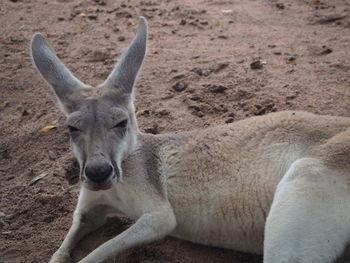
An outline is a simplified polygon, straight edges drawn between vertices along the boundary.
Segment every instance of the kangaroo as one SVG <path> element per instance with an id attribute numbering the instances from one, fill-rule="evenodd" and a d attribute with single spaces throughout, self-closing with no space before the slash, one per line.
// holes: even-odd
<path id="1" fill-rule="evenodd" d="M 342 253 L 350 238 L 350 117 L 321 116 L 299 111 L 286 111 L 250 118 L 226 125 L 188 132 L 157 135 L 144 134 L 139 130 L 134 109 L 135 83 L 146 52 L 148 28 L 146 19 L 141 17 L 135 37 L 105 82 L 96 87 L 88 86 L 77 79 L 62 63 L 41 34 L 35 34 L 31 43 L 32 58 L 37 69 L 53 89 L 63 110 L 66 114 L 72 149 L 80 165 L 81 188 L 71 227 L 62 244 L 52 257 L 50 263 L 71 263 L 70 253 L 80 239 L 103 225 L 110 214 L 122 214 L 135 221 L 130 228 L 98 247 L 79 262 L 84 263 L 98 263 L 114 257 L 127 249 L 157 240 L 169 235 L 193 242 L 251 253 L 263 254 L 264 263 L 331 263 Z"/>

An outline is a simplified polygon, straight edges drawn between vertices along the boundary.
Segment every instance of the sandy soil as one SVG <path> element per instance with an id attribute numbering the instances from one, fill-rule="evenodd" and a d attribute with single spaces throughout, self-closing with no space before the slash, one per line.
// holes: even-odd
<path id="1" fill-rule="evenodd" d="M 34 32 L 44 33 L 61 58 L 78 77 L 88 84 L 95 85 L 103 81 L 133 36 L 136 28 L 138 16 L 142 15 L 149 19 L 150 37 L 148 55 L 138 82 L 137 107 L 139 124 L 143 131 L 151 133 L 162 133 L 188 130 L 233 122 L 247 117 L 285 109 L 304 110 L 316 113 L 350 116 L 350 2 L 346 0 L 318 1 L 297 0 L 293 1 L 259 0 L 242 1 L 238 0 L 165 0 L 124 1 L 108 0 L 2 0 L 0 4 L 1 43 L 0 48 L 0 171 L 1 175 L 0 208 L 0 262 L 47 262 L 53 252 L 57 249 L 70 225 L 71 218 L 79 191 L 70 186 L 76 183 L 77 167 L 69 150 L 68 134 L 64 125 L 64 116 L 56 106 L 53 94 L 32 66 L 29 54 L 29 42 Z M 231 262 L 254 263 L 263 262 L 261 257 L 220 249 L 201 246 L 171 238 L 167 238 L 161 241 L 129 251 L 118 257 L 118 262 Z M 85 238 L 73 253 L 75 263 L 95 247 L 127 228 L 130 223 L 127 219 L 113 219 L 107 226 Z M 30 185 L 31 180 L 42 173 L 48 173 L 46 177 L 34 184 Z M 46 125 L 56 125 L 57 129 L 44 133 L 39 130 Z"/>

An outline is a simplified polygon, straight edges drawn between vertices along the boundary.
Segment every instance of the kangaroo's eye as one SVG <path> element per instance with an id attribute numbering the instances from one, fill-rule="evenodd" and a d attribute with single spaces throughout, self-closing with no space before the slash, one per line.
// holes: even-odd
<path id="1" fill-rule="evenodd" d="M 118 124 L 113 127 L 115 128 L 126 128 L 127 124 L 128 121 L 126 119 L 122 121 L 118 123 Z"/>
<path id="2" fill-rule="evenodd" d="M 80 130 L 79 129 L 73 126 L 69 125 L 68 124 L 68 129 L 70 133 L 76 132 Z"/>

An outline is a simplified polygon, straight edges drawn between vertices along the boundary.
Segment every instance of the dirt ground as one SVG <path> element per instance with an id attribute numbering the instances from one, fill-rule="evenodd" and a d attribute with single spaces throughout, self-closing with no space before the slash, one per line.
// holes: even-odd
<path id="1" fill-rule="evenodd" d="M 102 82 L 110 72 L 114 64 L 133 36 L 140 14 L 149 20 L 150 34 L 148 54 L 137 87 L 137 106 L 139 125 L 143 131 L 156 134 L 174 131 L 184 131 L 238 121 L 247 117 L 285 109 L 304 110 L 321 114 L 330 114 L 350 117 L 350 4 L 349 0 L 296 0 L 292 1 L 282 0 L 192 0 L 153 0 L 136 1 L 96 0 L 1 0 L 0 7 L 1 42 L 0 49 L 0 190 L 0 262 L 47 262 L 61 242 L 71 223 L 71 217 L 77 200 L 78 190 L 73 188 L 79 172 L 69 149 L 69 139 L 64 123 L 64 114 L 56 107 L 53 93 L 32 66 L 29 51 L 30 37 L 36 32 L 42 32 L 71 71 L 86 83 L 96 85 Z M 254 263 L 262 262 L 261 256 L 249 255 L 227 250 L 197 245 L 171 238 L 125 252 L 119 256 L 117 262 L 219 262 Z M 73 257 L 75 263 L 98 245 L 119 233 L 131 224 L 128 220 L 115 218 L 107 226 L 85 238 L 74 252 Z M 57 129 L 45 133 L 39 130 L 46 125 L 56 125 Z M 35 184 L 30 184 L 33 178 L 44 173 L 49 174 Z"/>

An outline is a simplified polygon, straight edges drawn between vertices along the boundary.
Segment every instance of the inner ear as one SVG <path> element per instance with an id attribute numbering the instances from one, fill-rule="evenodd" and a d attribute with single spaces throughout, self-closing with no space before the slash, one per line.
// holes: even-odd
<path id="1" fill-rule="evenodd" d="M 138 29 L 136 35 L 131 43 L 107 79 L 103 84 L 105 90 L 104 94 L 115 94 L 119 97 L 129 97 L 134 98 L 134 93 L 133 88 L 139 71 L 143 62 L 145 56 L 147 44 L 147 34 L 148 36 L 147 22 L 144 17 L 140 17 Z"/>
<path id="2" fill-rule="evenodd" d="M 89 88 L 76 78 L 60 60 L 45 39 L 43 35 L 39 34 L 35 34 L 32 39 L 31 44 L 31 53 L 34 63 L 36 67 L 43 77 L 50 85 L 54 90 L 57 97 L 64 110 L 68 113 L 72 112 L 77 104 L 83 99 L 83 90 Z"/>

